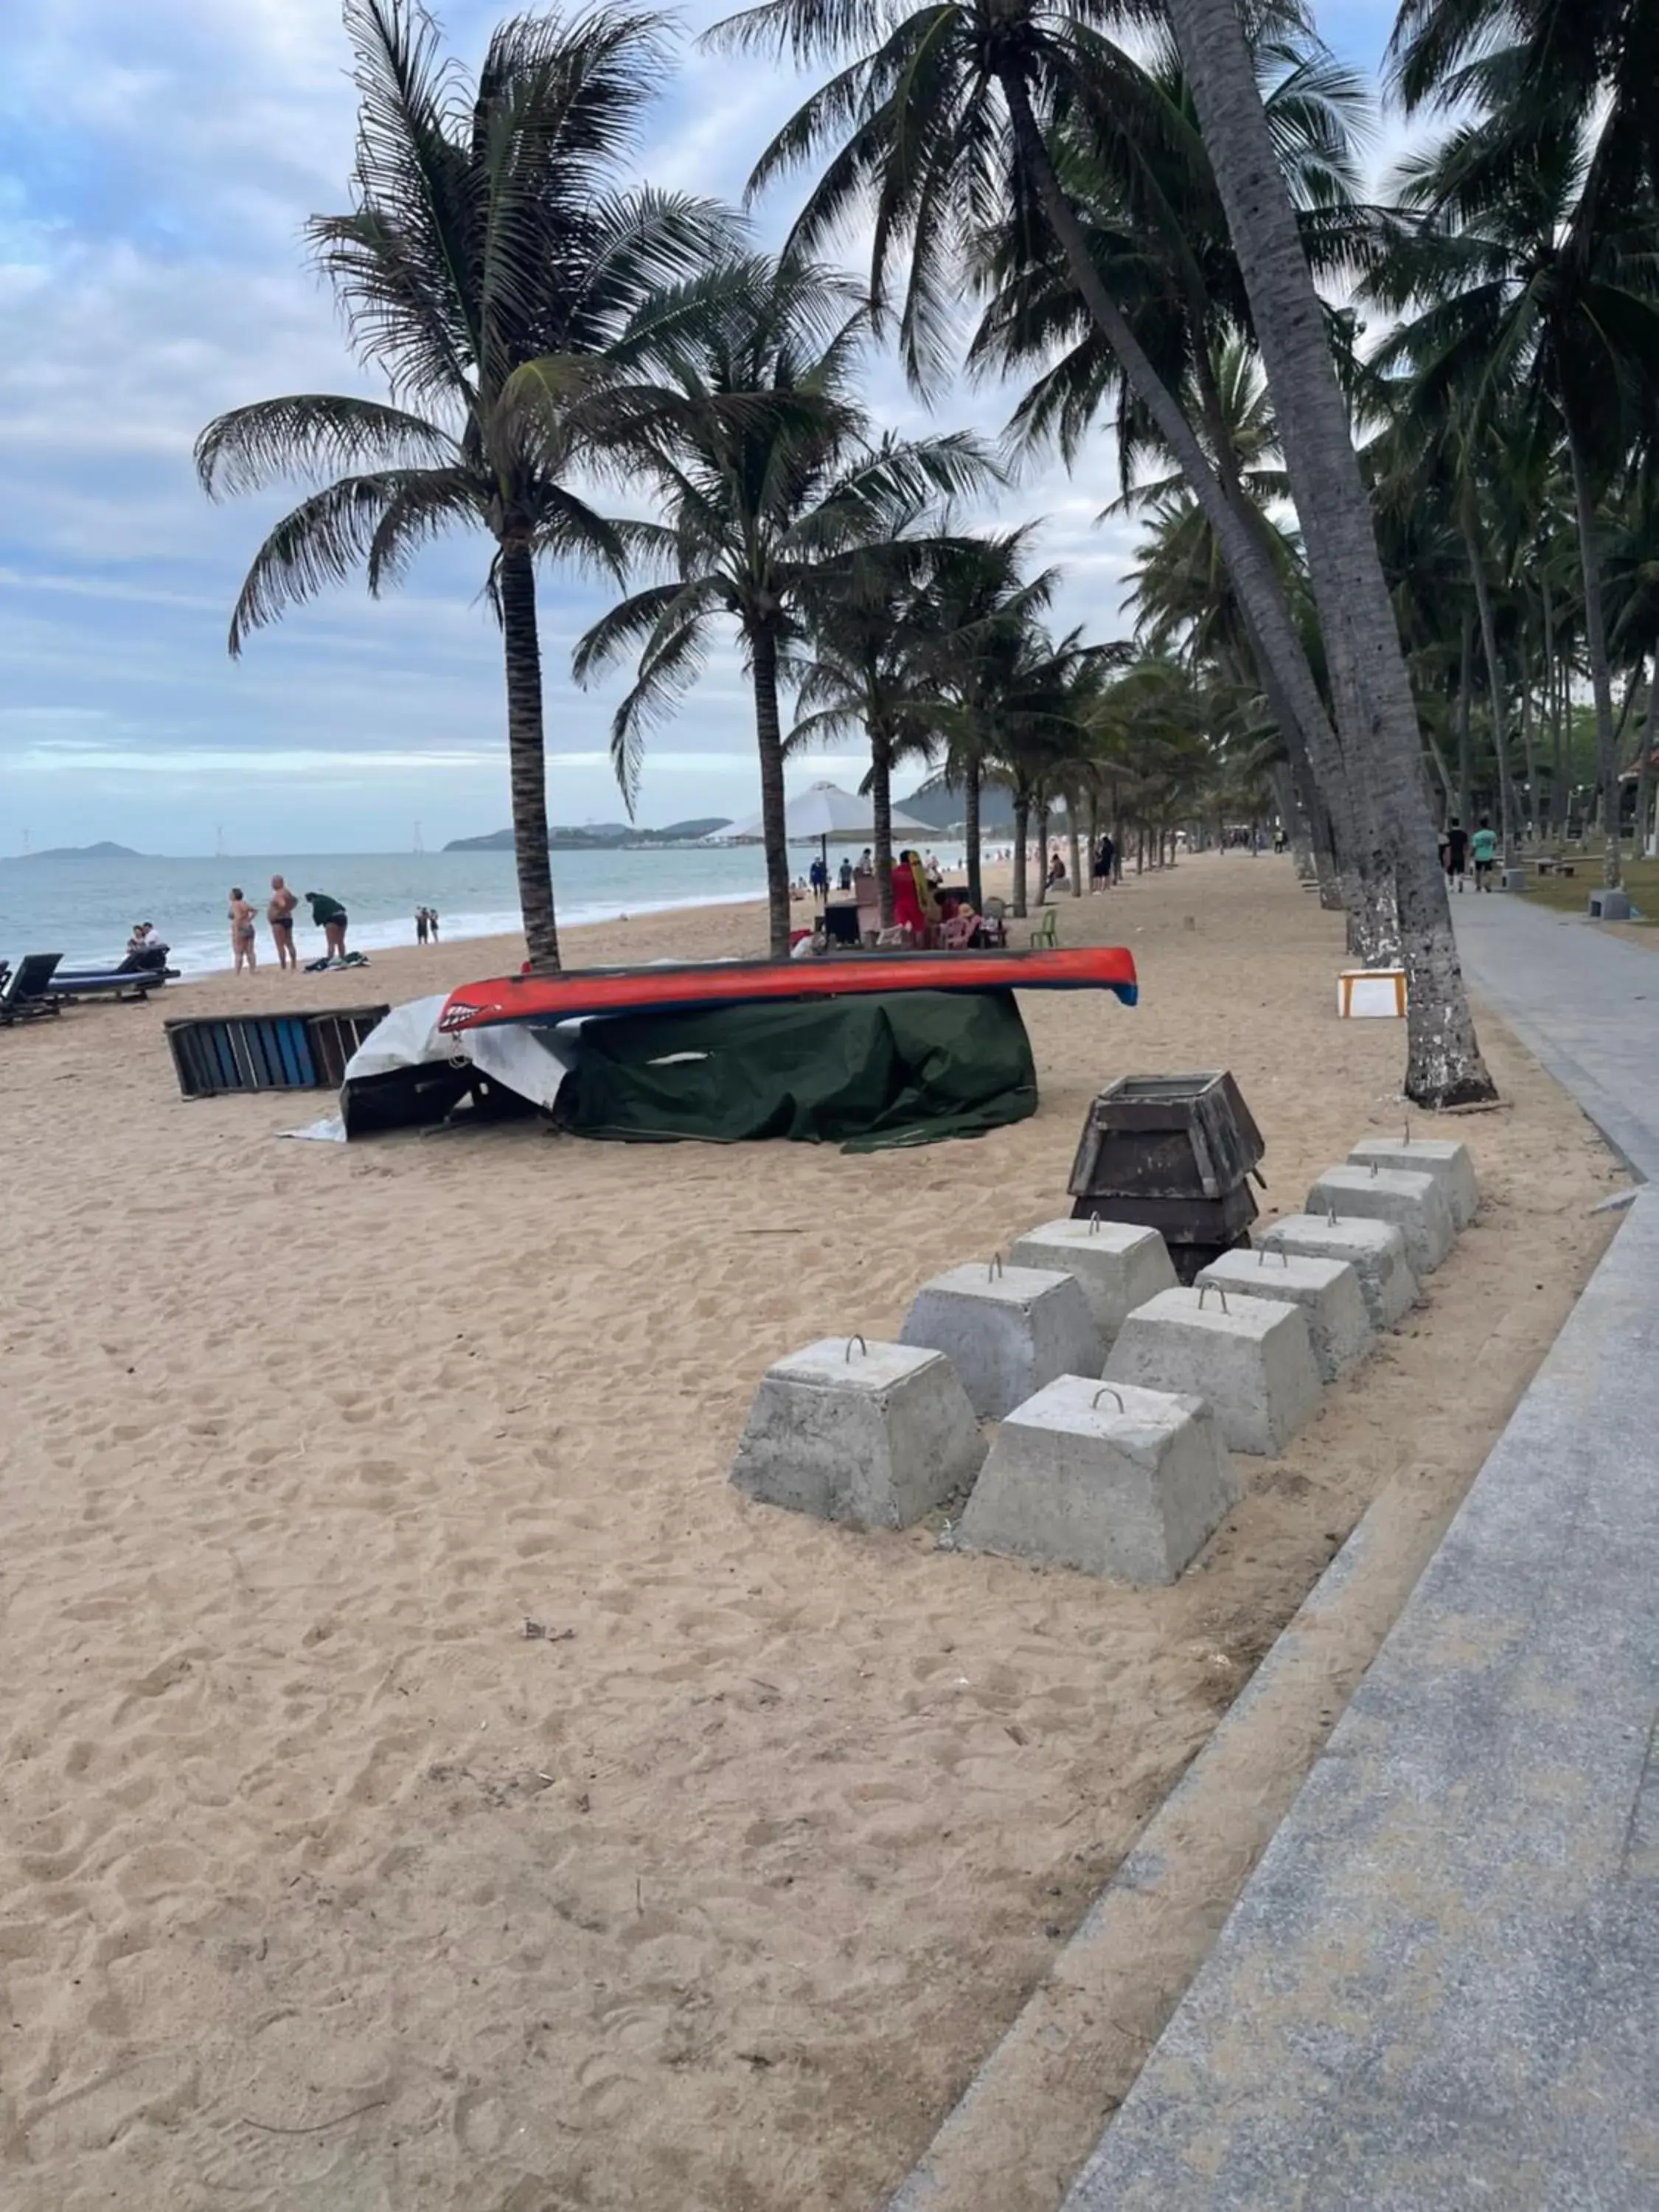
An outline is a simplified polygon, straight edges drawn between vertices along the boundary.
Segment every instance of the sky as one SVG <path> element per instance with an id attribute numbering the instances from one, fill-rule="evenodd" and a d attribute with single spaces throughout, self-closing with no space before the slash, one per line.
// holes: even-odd
<path id="1" fill-rule="evenodd" d="M 500 828 L 509 820 L 499 634 L 481 599 L 488 541 L 462 535 L 422 556 L 404 589 L 376 601 L 349 584 L 254 635 L 239 662 L 226 653 L 228 616 L 251 554 L 291 495 L 207 501 L 191 465 L 195 435 L 219 411 L 290 390 L 375 390 L 353 365 L 331 298 L 307 264 L 301 233 L 307 216 L 346 206 L 356 109 L 337 0 L 7 0 L 0 11 L 0 854 L 108 838 L 156 853 L 396 850 Z M 726 9 L 694 0 L 678 77 L 652 121 L 642 172 L 655 182 L 736 199 L 753 158 L 803 88 L 770 62 L 700 53 L 694 33 Z M 753 812 L 758 802 L 750 709 L 735 653 L 718 655 L 672 725 L 653 734 L 637 815 L 642 823 Z M 1042 517 L 1041 556 L 1065 568 L 1058 620 L 1115 635 L 1133 526 L 1094 521 L 1117 487 L 1104 437 L 1075 472 L 1043 465 L 1000 497 L 998 522 Z M 605 745 L 620 680 L 584 693 L 568 678 L 569 647 L 605 602 L 593 588 L 550 568 L 541 574 L 550 817 L 568 823 L 622 816 Z M 1320 12 L 1323 33 L 1346 60 L 1374 68 L 1391 18 L 1374 0 L 1345 0 Z M 438 9 L 452 52 L 476 64 L 502 0 L 450 0 Z M 929 427 L 890 361 L 872 365 L 870 402 L 878 421 L 913 432 Z M 1006 396 L 960 388 L 936 404 L 933 425 L 998 432 Z M 785 183 L 756 213 L 762 238 L 781 234 L 801 187 Z M 800 763 L 794 780 L 855 780 L 862 763 L 831 754 Z"/>

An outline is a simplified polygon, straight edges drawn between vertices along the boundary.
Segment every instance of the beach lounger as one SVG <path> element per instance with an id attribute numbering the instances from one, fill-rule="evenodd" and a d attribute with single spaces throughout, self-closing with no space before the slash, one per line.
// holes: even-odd
<path id="1" fill-rule="evenodd" d="M 60 969 L 49 981 L 47 994 L 64 1004 L 95 997 L 141 1002 L 155 991 L 165 987 L 168 971 L 154 969 L 79 971 L 64 972 Z"/>
<path id="2" fill-rule="evenodd" d="M 62 955 L 35 953 L 26 956 L 0 984 L 0 1025 L 10 1025 L 18 1021 L 48 1015 L 56 1016 L 61 1010 L 61 1002 L 51 997 L 47 988 L 61 962 Z"/>

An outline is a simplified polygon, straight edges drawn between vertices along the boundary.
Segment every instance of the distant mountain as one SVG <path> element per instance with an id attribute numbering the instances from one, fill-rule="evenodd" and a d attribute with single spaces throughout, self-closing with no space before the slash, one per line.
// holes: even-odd
<path id="1" fill-rule="evenodd" d="M 699 817 L 655 829 L 615 823 L 551 826 L 549 832 L 549 849 L 594 849 L 695 842 L 727 826 L 729 817 Z M 451 852 L 513 851 L 514 837 L 510 828 L 482 836 L 449 841 L 442 849 Z"/>
<path id="2" fill-rule="evenodd" d="M 45 860 L 86 859 L 95 860 L 122 860 L 145 857 L 131 848 L 111 841 L 100 841 L 84 846 L 47 848 L 21 857 Z"/>
<path id="3" fill-rule="evenodd" d="M 961 790 L 949 788 L 939 777 L 931 778 L 909 797 L 895 796 L 893 804 L 899 811 L 940 831 L 957 828 L 963 820 L 963 798 Z M 1006 787 L 988 781 L 981 788 L 981 822 L 982 835 L 997 836 L 1012 832 L 1013 823 L 1012 794 Z"/>

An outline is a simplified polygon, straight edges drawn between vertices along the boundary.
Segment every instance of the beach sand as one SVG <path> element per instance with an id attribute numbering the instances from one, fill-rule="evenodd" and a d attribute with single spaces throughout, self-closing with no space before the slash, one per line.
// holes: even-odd
<path id="1" fill-rule="evenodd" d="M 535 1125 L 343 1147 L 276 1141 L 323 1102 L 290 1094 L 181 1103 L 161 1033 L 165 1014 L 403 999 L 516 964 L 506 941 L 379 956 L 362 975 L 214 980 L 151 1007 L 91 1006 L 0 1038 L 7 1157 L 0 1847 L 0 2198 L 11 2212 L 221 2212 L 230 2204 L 279 2212 L 863 2212 L 892 2188 L 1364 1509 L 1386 1490 L 1421 1544 L 1450 1514 L 1611 1232 L 1589 1208 L 1620 1178 L 1584 1121 L 1490 1016 L 1482 1036 L 1509 1104 L 1456 1123 L 1477 1158 L 1487 1206 L 1414 1313 L 1278 1462 L 1243 1461 L 1245 1500 L 1178 1587 L 1144 1592 L 937 1549 L 933 1530 L 862 1535 L 744 1503 L 725 1480 L 750 1393 L 769 1359 L 826 1333 L 892 1334 L 921 1279 L 1057 1213 L 1089 1097 L 1121 1072 L 1230 1066 L 1267 1139 L 1266 1211 L 1294 1212 L 1310 1179 L 1365 1132 L 1399 1128 L 1400 1026 L 1334 1018 L 1341 933 L 1278 861 L 1206 859 L 1060 908 L 1061 941 L 1127 941 L 1142 966 L 1142 1006 L 1088 994 L 1026 1000 L 1044 1101 L 1037 1118 L 978 1142 L 858 1158 L 801 1146 L 636 1149 L 552 1138 Z M 605 926 L 567 948 L 583 962 L 758 950 L 764 912 L 750 906 Z"/>

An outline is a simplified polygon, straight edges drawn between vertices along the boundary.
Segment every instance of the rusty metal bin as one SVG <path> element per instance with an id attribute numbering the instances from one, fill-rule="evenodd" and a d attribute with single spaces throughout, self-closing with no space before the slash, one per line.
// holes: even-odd
<path id="1" fill-rule="evenodd" d="M 1265 1144 L 1230 1072 L 1126 1076 L 1108 1085 L 1091 1103 L 1069 1179 L 1074 1218 L 1097 1217 L 1155 1229 L 1162 1232 L 1180 1279 L 1190 1284 L 1200 1269 L 1227 1249 L 1245 1243 L 1258 1211 L 1249 1182 L 1265 1152 Z"/>

